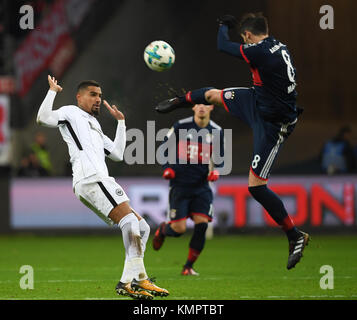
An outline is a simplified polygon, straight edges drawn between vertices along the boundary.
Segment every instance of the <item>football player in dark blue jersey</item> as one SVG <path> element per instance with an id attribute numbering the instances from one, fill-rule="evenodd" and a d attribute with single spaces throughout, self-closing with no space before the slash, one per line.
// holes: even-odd
<path id="1" fill-rule="evenodd" d="M 293 221 L 289 216 L 280 198 L 266 186 L 272 166 L 283 143 L 293 131 L 301 110 L 296 105 L 296 71 L 290 53 L 284 44 L 269 35 L 267 20 L 262 14 L 249 13 L 244 15 L 237 30 L 243 39 L 244 45 L 230 41 L 228 30 L 237 28 L 237 21 L 235 17 L 227 15 L 218 20 L 219 26 L 217 41 L 218 50 L 234 56 L 246 62 L 251 69 L 253 80 L 253 87 L 249 88 L 236 87 L 220 90 L 210 87 L 189 91 L 186 95 L 166 100 L 158 104 L 155 108 L 157 112 L 164 113 L 169 112 L 177 108 L 187 107 L 193 104 L 211 104 L 224 107 L 226 111 L 246 122 L 252 128 L 254 141 L 253 150 L 253 157 L 250 168 L 249 177 L 249 190 L 251 194 L 267 211 L 277 224 L 281 226 L 287 235 L 289 243 L 289 254 L 287 268 L 291 269 L 300 261 L 305 247 L 308 243 L 310 236 L 296 228 Z"/>
<path id="2" fill-rule="evenodd" d="M 194 223 L 193 235 L 190 241 L 188 257 L 181 273 L 183 275 L 199 275 L 192 267 L 204 248 L 208 223 L 212 221 L 213 209 L 212 205 L 213 197 L 209 182 L 219 179 L 219 170 L 224 164 L 224 141 L 223 130 L 214 122 L 209 119 L 213 106 L 200 104 L 193 107 L 194 116 L 176 122 L 165 137 L 164 143 L 168 145 L 168 152 L 174 151 L 175 157 L 174 161 L 167 160 L 163 165 L 163 178 L 170 180 L 169 204 L 167 222 L 163 222 L 156 231 L 153 240 L 153 248 L 159 251 L 166 237 L 178 237 L 185 233 L 187 218 L 191 218 Z M 215 158 L 223 159 L 218 163 L 213 163 Z M 217 152 L 218 157 L 214 157 Z"/>

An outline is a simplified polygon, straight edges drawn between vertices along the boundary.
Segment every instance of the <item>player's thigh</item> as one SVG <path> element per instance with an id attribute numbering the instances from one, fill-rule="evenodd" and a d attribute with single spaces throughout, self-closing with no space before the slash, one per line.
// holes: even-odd
<path id="1" fill-rule="evenodd" d="M 188 196 L 187 189 L 175 186 L 170 188 L 169 197 L 169 205 L 167 213 L 167 219 L 170 224 L 174 225 L 178 222 L 180 227 L 185 222 L 189 214 L 189 205 L 190 201 Z"/>
<path id="2" fill-rule="evenodd" d="M 130 207 L 128 204 L 129 199 L 124 191 L 120 185 L 116 183 L 113 178 L 108 178 L 98 182 L 87 183 L 79 182 L 75 187 L 75 193 L 78 199 L 82 202 L 95 213 L 103 220 L 110 225 L 117 222 L 110 219 L 109 215 L 110 215 L 113 210 L 118 211 L 122 216 Z"/>
<path id="3" fill-rule="evenodd" d="M 273 165 L 286 138 L 281 134 L 282 130 L 282 126 L 281 124 L 266 122 L 262 120 L 255 123 L 253 129 L 253 138 L 254 142 L 253 151 L 253 158 L 251 163 L 250 172 L 249 185 L 251 186 L 265 184 L 269 177 Z"/>
<path id="4" fill-rule="evenodd" d="M 195 223 L 201 220 L 204 220 L 208 222 L 212 221 L 213 217 L 213 195 L 212 191 L 209 186 L 205 186 L 197 189 L 194 197 L 191 201 L 189 210 L 190 212 L 190 216 Z"/>
<path id="5" fill-rule="evenodd" d="M 234 88 L 227 88 L 222 91 L 221 95 L 221 99 L 222 103 L 227 111 L 234 116 L 239 118 L 251 127 L 257 119 L 258 114 L 256 106 L 256 98 L 255 89 L 251 88 L 241 87 L 236 87 Z"/>

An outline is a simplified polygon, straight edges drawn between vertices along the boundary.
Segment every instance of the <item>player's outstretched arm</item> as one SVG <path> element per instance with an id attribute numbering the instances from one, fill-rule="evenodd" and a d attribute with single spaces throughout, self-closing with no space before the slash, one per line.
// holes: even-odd
<path id="1" fill-rule="evenodd" d="M 57 127 L 59 118 L 58 119 L 58 114 L 54 111 L 52 110 L 55 97 L 57 93 L 62 91 L 62 87 L 58 84 L 56 79 L 55 78 L 48 75 L 49 90 L 39 109 L 36 120 L 38 124 L 50 127 Z"/>
<path id="2" fill-rule="evenodd" d="M 126 133 L 125 118 L 122 112 L 118 110 L 117 106 L 113 105 L 111 107 L 106 100 L 103 100 L 103 103 L 110 113 L 118 122 L 116 133 L 114 141 L 105 136 L 105 149 L 110 153 L 106 155 L 112 160 L 115 161 L 122 161 L 123 159 L 125 149 L 126 145 Z"/>

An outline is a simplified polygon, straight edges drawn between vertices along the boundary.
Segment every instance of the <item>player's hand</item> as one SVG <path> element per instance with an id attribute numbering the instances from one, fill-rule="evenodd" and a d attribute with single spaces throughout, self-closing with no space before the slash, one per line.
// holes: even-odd
<path id="1" fill-rule="evenodd" d="M 237 19 L 234 16 L 230 15 L 225 15 L 217 19 L 217 22 L 221 25 L 227 25 L 229 29 L 232 29 L 236 27 L 238 23 Z"/>
<path id="2" fill-rule="evenodd" d="M 175 171 L 171 168 L 166 168 L 164 171 L 162 177 L 163 175 L 163 178 L 168 180 L 176 178 L 175 177 Z"/>
<path id="3" fill-rule="evenodd" d="M 207 180 L 210 181 L 217 181 L 219 178 L 219 172 L 216 170 L 212 170 L 214 171 L 210 171 L 207 177 Z"/>
<path id="4" fill-rule="evenodd" d="M 53 76 L 52 78 L 49 74 L 48 77 L 48 81 L 50 89 L 51 90 L 56 92 L 60 92 L 64 89 L 59 85 L 58 85 L 57 81 Z"/>
<path id="5" fill-rule="evenodd" d="M 124 120 L 125 118 L 124 114 L 120 111 L 118 110 L 117 106 L 114 105 L 110 106 L 108 102 L 105 100 L 103 100 L 103 103 L 113 117 L 117 120 Z"/>

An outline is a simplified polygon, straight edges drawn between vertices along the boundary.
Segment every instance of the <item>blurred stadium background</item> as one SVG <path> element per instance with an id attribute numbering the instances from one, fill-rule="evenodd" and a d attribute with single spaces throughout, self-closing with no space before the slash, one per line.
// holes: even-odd
<path id="1" fill-rule="evenodd" d="M 332 138 L 343 125 L 351 127 L 350 143 L 356 152 L 357 138 L 357 119 L 355 77 L 356 72 L 354 30 L 357 6 L 354 0 L 336 1 L 305 0 L 197 1 L 192 2 L 155 0 L 47 0 L 19 1 L 3 0 L 0 4 L 0 154 L 1 179 L 0 232 L 65 230 L 70 231 L 111 230 L 74 198 L 71 188 L 67 148 L 58 131 L 39 127 L 34 123 L 37 110 L 48 89 L 47 74 L 54 75 L 65 90 L 57 96 L 55 107 L 75 102 L 75 87 L 82 79 L 94 79 L 101 83 L 104 97 L 113 103 L 117 103 L 126 115 L 127 128 L 137 128 L 146 133 L 148 120 L 155 121 L 156 130 L 170 127 L 176 120 L 190 115 L 190 111 L 185 110 L 162 116 L 155 113 L 152 106 L 157 102 L 173 94 L 204 86 L 226 87 L 251 85 L 251 75 L 245 64 L 216 50 L 216 17 L 230 12 L 238 17 L 248 11 L 262 11 L 269 19 L 270 33 L 288 45 L 294 59 L 298 74 L 298 102 L 305 110 L 293 134 L 282 150 L 274 169 L 271 184 L 284 199 L 290 212 L 298 224 L 314 230 L 356 232 L 356 198 L 357 186 L 356 165 L 343 174 L 326 174 L 321 171 L 320 152 L 325 142 Z M 229 116 L 222 110 L 215 110 L 212 117 L 220 126 L 233 130 L 233 169 L 230 176 L 223 177 L 214 185 L 216 213 L 215 226 L 218 232 L 224 233 L 232 229 L 253 228 L 261 232 L 272 229 L 272 223 L 248 195 L 246 184 L 251 155 L 252 136 L 248 127 L 240 121 Z M 108 161 L 109 171 L 128 192 L 134 208 L 146 216 L 153 228 L 164 218 L 167 201 L 167 183 L 161 179 L 162 171 L 160 165 L 113 163 Z M 147 69 L 142 57 L 144 48 L 153 40 L 166 40 L 176 50 L 176 63 L 168 73 L 157 73 Z M 28 169 L 35 137 L 39 131 L 44 135 L 51 165 L 46 171 Z M 320 7 L 326 3 L 334 8 L 334 30 L 322 30 L 319 25 Z M 20 29 L 20 6 L 30 4 L 35 11 L 34 30 Z M 115 126 L 111 116 L 103 111 L 100 120 L 104 131 L 110 136 L 114 136 Z M 236 34 L 232 40 L 240 40 Z"/>

